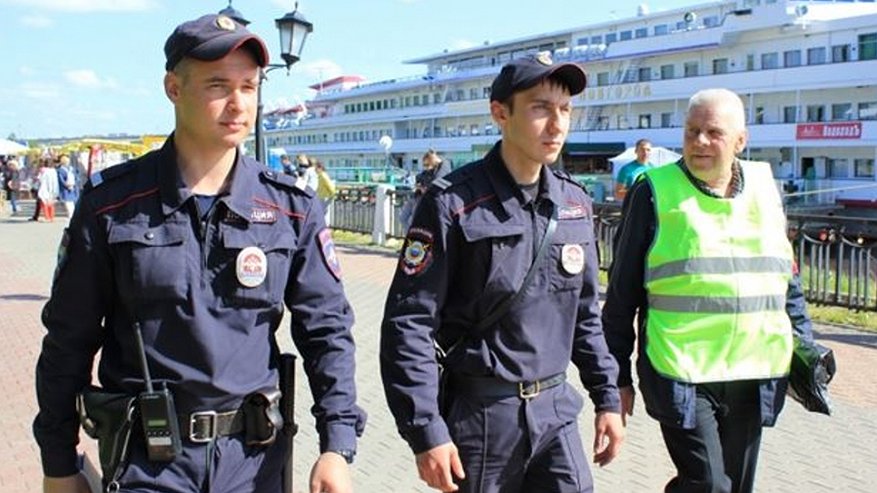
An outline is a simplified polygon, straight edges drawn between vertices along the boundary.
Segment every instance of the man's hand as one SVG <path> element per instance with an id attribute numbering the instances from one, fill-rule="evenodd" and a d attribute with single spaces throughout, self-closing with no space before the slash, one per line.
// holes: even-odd
<path id="1" fill-rule="evenodd" d="M 312 469 L 310 477 L 310 493 L 353 493 L 352 482 L 348 465 L 344 457 L 334 452 L 325 452 L 319 456 Z"/>
<path id="2" fill-rule="evenodd" d="M 621 413 L 622 423 L 626 428 L 626 416 L 633 416 L 634 405 L 635 401 L 635 392 L 633 386 L 627 386 L 619 388 L 622 409 Z"/>
<path id="3" fill-rule="evenodd" d="M 85 477 L 81 474 L 75 474 L 75 475 L 63 477 L 44 477 L 43 482 L 43 493 L 91 493 L 91 489 Z"/>
<path id="4" fill-rule="evenodd" d="M 593 447 L 594 455 L 593 461 L 601 467 L 607 465 L 618 455 L 625 436 L 625 431 L 620 414 L 612 412 L 598 412 L 595 418 L 595 435 Z"/>
<path id="5" fill-rule="evenodd" d="M 461 479 L 465 478 L 463 467 L 456 447 L 451 441 L 416 455 L 416 462 L 420 478 L 429 486 L 444 492 L 452 492 L 460 489 L 454 482 L 454 476 Z"/>

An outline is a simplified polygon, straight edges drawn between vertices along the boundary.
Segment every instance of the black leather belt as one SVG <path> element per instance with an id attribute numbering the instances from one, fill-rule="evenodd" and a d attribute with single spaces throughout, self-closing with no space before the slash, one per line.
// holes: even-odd
<path id="1" fill-rule="evenodd" d="M 242 410 L 222 411 L 215 411 L 209 410 L 194 412 L 181 418 L 180 429 L 183 435 L 194 443 L 204 443 L 209 442 L 217 438 L 244 432 L 245 424 L 244 416 Z"/>
<path id="2" fill-rule="evenodd" d="M 566 373 L 560 373 L 544 379 L 531 382 L 510 382 L 491 377 L 479 377 L 452 375 L 452 392 L 457 392 L 471 396 L 501 398 L 516 396 L 524 400 L 529 400 L 539 395 L 542 391 L 559 385 L 565 381 Z"/>

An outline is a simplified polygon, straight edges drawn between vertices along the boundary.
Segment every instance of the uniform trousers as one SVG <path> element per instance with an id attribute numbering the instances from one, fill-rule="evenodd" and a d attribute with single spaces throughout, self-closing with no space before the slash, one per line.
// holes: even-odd
<path id="1" fill-rule="evenodd" d="M 245 445 L 242 434 L 218 438 L 211 444 L 194 444 L 183 438 L 183 452 L 171 463 L 160 463 L 148 461 L 142 437 L 132 436 L 131 452 L 129 464 L 119 480 L 119 493 L 282 493 L 282 474 L 287 446 L 284 432 L 280 432 L 273 445 L 266 447 L 252 447 Z"/>
<path id="2" fill-rule="evenodd" d="M 459 451 L 466 478 L 457 482 L 461 493 L 584 493 L 593 491 L 593 482 L 582 445 L 576 419 L 583 405 L 581 397 L 567 382 L 543 391 L 533 399 L 523 400 L 518 397 L 493 398 L 454 394 L 446 419 L 453 439 Z"/>
<path id="3" fill-rule="evenodd" d="M 696 428 L 684 429 L 661 424 L 661 428 L 665 443 L 672 460 L 677 469 L 677 475 L 665 486 L 665 493 L 752 493 L 762 431 L 758 380 L 701 384 L 696 387 Z"/>

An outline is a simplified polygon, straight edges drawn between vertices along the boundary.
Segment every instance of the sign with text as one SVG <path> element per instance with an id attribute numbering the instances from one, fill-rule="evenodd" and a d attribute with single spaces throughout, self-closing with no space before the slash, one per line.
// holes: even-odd
<path id="1" fill-rule="evenodd" d="M 862 134 L 862 122 L 836 122 L 834 123 L 805 123 L 797 125 L 796 136 L 797 140 L 845 139 L 860 139 Z"/>

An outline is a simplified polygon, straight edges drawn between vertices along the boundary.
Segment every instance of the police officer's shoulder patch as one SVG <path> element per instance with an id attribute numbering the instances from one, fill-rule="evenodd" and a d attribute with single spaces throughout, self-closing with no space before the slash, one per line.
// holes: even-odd
<path id="1" fill-rule="evenodd" d="M 340 262 L 338 258 L 330 228 L 324 228 L 317 236 L 321 254 L 325 265 L 337 281 L 341 281 L 342 276 Z"/>
<path id="2" fill-rule="evenodd" d="M 408 232 L 399 266 L 402 271 L 409 276 L 419 274 L 427 270 L 432 261 L 432 254 L 434 239 L 433 233 L 423 228 L 415 227 L 411 227 Z"/>

